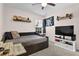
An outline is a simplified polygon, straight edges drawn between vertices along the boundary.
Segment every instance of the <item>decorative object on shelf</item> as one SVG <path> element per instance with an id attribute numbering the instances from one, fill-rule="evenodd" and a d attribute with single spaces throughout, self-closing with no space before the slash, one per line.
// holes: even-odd
<path id="1" fill-rule="evenodd" d="M 68 19 L 72 19 L 73 16 L 71 12 L 70 14 L 66 14 L 65 16 L 62 17 L 58 16 L 57 17 L 58 22 L 59 20 Z"/>
<path id="2" fill-rule="evenodd" d="M 36 27 L 36 33 L 42 33 L 43 32 L 43 28 L 41 27 Z"/>
<path id="3" fill-rule="evenodd" d="M 18 21 L 25 22 L 29 22 L 30 24 L 31 20 L 29 18 L 28 16 L 28 18 L 20 16 L 13 16 L 13 21 Z"/>
<path id="4" fill-rule="evenodd" d="M 50 17 L 46 19 L 45 20 L 46 24 L 45 22 L 46 26 L 53 26 L 54 24 L 54 16 L 53 16 L 51 17 Z"/>
<path id="5" fill-rule="evenodd" d="M 36 27 L 40 26 L 39 21 L 36 23 Z M 42 24 L 42 23 L 41 22 L 41 24 Z"/>

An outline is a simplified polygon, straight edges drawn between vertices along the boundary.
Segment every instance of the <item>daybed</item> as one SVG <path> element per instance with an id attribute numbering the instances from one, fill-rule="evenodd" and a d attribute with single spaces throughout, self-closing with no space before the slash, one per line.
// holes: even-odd
<path id="1" fill-rule="evenodd" d="M 21 43 L 22 43 L 22 44 L 26 50 L 28 52 L 24 54 L 22 54 L 23 56 L 28 55 L 29 55 L 36 52 L 46 48 L 48 47 L 48 37 L 44 36 L 41 36 L 35 32 L 30 32 L 26 33 L 28 32 L 24 33 L 26 32 L 22 33 L 18 33 L 20 34 L 20 37 L 16 39 L 14 39 L 11 37 L 11 33 L 10 32 L 6 32 L 4 35 L 4 37 L 3 41 L 6 42 L 13 42 L 14 44 Z"/>

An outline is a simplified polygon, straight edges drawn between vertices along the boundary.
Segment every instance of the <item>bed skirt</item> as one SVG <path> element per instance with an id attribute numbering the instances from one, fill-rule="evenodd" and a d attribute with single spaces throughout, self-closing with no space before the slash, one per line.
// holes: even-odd
<path id="1" fill-rule="evenodd" d="M 48 46 L 48 44 L 49 46 L 48 41 L 49 40 L 36 44 L 27 45 L 23 44 L 24 48 L 26 49 L 27 53 L 20 55 L 18 56 L 27 56 L 39 51 L 44 49 L 49 47 Z"/>

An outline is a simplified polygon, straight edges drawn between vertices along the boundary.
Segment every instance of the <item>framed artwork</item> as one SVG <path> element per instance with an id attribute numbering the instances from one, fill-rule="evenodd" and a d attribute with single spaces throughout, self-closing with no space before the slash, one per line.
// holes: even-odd
<path id="1" fill-rule="evenodd" d="M 54 26 L 54 16 L 50 17 L 46 19 L 45 20 L 46 27 L 47 26 Z"/>

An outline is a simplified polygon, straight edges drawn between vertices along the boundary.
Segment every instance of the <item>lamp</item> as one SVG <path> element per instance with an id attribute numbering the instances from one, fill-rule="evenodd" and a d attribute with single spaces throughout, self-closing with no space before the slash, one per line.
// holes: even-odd
<path id="1" fill-rule="evenodd" d="M 42 6 L 45 7 L 46 7 L 47 3 L 42 3 Z"/>

